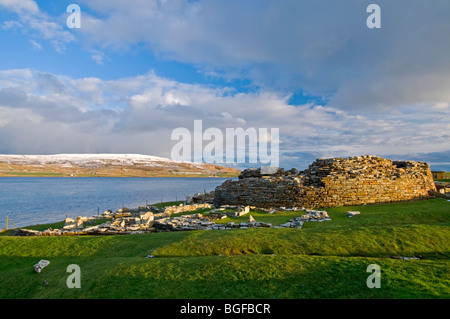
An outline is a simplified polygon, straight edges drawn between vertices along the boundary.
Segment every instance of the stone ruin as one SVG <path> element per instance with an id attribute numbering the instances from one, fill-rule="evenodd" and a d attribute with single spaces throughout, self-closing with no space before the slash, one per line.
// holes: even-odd
<path id="1" fill-rule="evenodd" d="M 212 204 L 214 199 L 214 191 L 210 191 L 208 194 L 205 190 L 203 193 L 197 193 L 192 196 L 187 196 L 186 200 L 186 204 L 190 204 L 207 203 Z"/>
<path id="2" fill-rule="evenodd" d="M 240 174 L 238 181 L 228 180 L 211 192 L 197 193 L 191 199 L 190 204 L 169 206 L 162 209 L 150 205 L 131 209 L 123 208 L 115 212 L 105 211 L 101 216 L 66 218 L 63 229 L 50 229 L 43 231 L 20 229 L 14 231 L 11 235 L 20 236 L 100 235 L 109 235 L 167 231 L 245 228 L 256 227 L 281 228 L 302 228 L 303 222 L 331 220 L 326 211 L 312 209 L 320 207 L 348 206 L 377 203 L 403 201 L 439 196 L 449 196 L 444 192 L 437 192 L 429 166 L 424 162 L 402 161 L 394 161 L 374 156 L 362 156 L 346 158 L 319 159 L 314 162 L 304 171 L 278 169 L 272 170 L 251 169 L 245 170 Z M 251 216 L 248 223 L 243 222 L 215 223 L 214 221 L 229 217 L 242 217 L 252 210 L 265 211 L 271 214 L 281 211 L 302 211 L 307 213 L 300 217 L 296 217 L 279 226 L 274 226 L 268 223 L 258 222 Z M 348 211 L 348 217 L 359 215 L 358 211 Z M 197 211 L 204 210 L 205 216 Z M 185 212 L 193 212 L 190 216 Z"/>
<path id="3" fill-rule="evenodd" d="M 448 182 L 440 182 L 436 181 L 435 184 L 437 189 L 437 193 L 434 194 L 432 194 L 446 199 L 450 199 L 450 183 Z"/>
<path id="4" fill-rule="evenodd" d="M 281 225 L 275 227 L 270 223 L 256 221 L 250 214 L 247 222 L 239 222 L 217 223 L 215 221 L 230 217 L 241 217 L 247 214 L 252 210 L 261 211 L 266 211 L 270 214 L 275 212 L 265 209 L 252 206 L 236 206 L 224 205 L 218 208 L 214 208 L 209 204 L 201 204 L 168 206 L 162 209 L 149 205 L 145 207 L 141 206 L 137 209 L 122 208 L 115 212 L 109 210 L 98 216 L 86 217 L 81 215 L 75 219 L 66 218 L 62 229 L 49 229 L 40 231 L 23 228 L 13 230 L 10 236 L 62 236 L 85 235 L 117 235 L 174 231 L 205 230 L 214 230 L 258 228 L 301 228 L 306 221 L 322 221 L 331 220 L 326 212 L 305 209 L 280 207 L 277 211 L 294 211 L 307 213 L 300 217 L 296 217 Z M 193 212 L 202 209 L 206 209 L 205 214 L 198 213 L 182 215 L 183 212 Z"/>
<path id="5" fill-rule="evenodd" d="M 239 176 L 238 181 L 228 180 L 215 189 L 213 204 L 217 207 L 221 205 L 252 205 L 265 208 L 290 207 L 304 207 L 309 208 L 347 206 L 412 200 L 431 197 L 437 190 L 428 164 L 423 162 L 403 161 L 395 161 L 374 156 L 361 156 L 359 157 L 318 159 L 305 170 L 298 172 L 295 168 L 288 171 L 280 168 L 269 174 L 260 168 L 244 170 Z"/>

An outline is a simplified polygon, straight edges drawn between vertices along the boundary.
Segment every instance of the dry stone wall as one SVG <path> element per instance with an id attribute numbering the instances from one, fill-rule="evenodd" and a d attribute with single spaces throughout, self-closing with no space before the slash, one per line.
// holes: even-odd
<path id="1" fill-rule="evenodd" d="M 299 172 L 295 169 L 288 171 L 280 169 L 274 174 L 266 175 L 262 174 L 260 169 L 254 169 L 244 170 L 237 181 L 228 180 L 216 189 L 214 195 L 214 205 L 249 205 L 266 208 L 283 207 L 302 207 L 309 208 L 328 207 L 402 201 L 430 197 L 430 192 L 437 191 L 428 164 L 423 162 L 403 161 L 395 161 L 374 156 L 361 156 L 359 157 L 319 159 L 314 162 L 304 171 Z"/>

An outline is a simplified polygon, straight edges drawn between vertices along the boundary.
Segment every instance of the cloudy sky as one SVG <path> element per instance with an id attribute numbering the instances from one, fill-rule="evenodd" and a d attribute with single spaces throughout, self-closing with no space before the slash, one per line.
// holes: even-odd
<path id="1" fill-rule="evenodd" d="M 194 120 L 203 120 L 203 128 L 216 127 L 225 132 L 225 128 L 278 128 L 280 133 L 280 166 L 303 168 L 318 157 L 341 157 L 370 154 L 396 159 L 427 161 L 433 169 L 450 169 L 450 0 L 370 0 L 286 0 L 282 1 L 268 0 L 90 0 L 68 1 L 0 0 L 0 154 L 133 153 L 169 157 L 176 142 L 171 140 L 171 132 L 180 126 L 193 131 Z M 366 8 L 373 2 L 381 7 L 381 29 L 368 29 Z M 81 29 L 67 27 L 67 6 L 73 3 L 81 7 Z"/>

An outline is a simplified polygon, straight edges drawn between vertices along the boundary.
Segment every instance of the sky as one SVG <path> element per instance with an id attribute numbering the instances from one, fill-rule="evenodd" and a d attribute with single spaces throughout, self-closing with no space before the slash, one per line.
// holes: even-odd
<path id="1" fill-rule="evenodd" d="M 281 167 L 305 169 L 316 158 L 375 155 L 397 160 L 426 161 L 435 170 L 450 170 L 450 0 L 397 0 L 347 0 L 343 1 L 323 0 L 196 0 L 94 0 L 66 1 L 0 0 L 0 154 L 129 153 L 169 157 L 176 142 L 170 137 L 176 128 L 194 129 L 194 120 L 202 120 L 203 129 L 217 128 L 225 132 L 227 128 L 279 128 L 279 161 Z M 366 21 L 370 14 L 366 9 L 371 2 L 379 5 L 381 28 L 368 28 Z M 71 4 L 80 6 L 80 28 L 69 28 L 67 7 Z M 263 166 L 258 163 L 234 163 L 238 168 Z"/>

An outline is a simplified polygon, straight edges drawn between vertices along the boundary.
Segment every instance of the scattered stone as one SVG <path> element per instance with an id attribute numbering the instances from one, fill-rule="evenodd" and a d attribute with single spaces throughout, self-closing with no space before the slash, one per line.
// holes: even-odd
<path id="1" fill-rule="evenodd" d="M 56 229 L 54 230 L 50 228 L 41 232 L 41 236 L 59 236 L 61 235 L 61 231 L 60 229 Z"/>
<path id="2" fill-rule="evenodd" d="M 358 211 L 348 211 L 347 214 L 348 217 L 353 217 L 360 214 L 360 212 Z"/>
<path id="3" fill-rule="evenodd" d="M 419 255 L 420 256 L 415 257 L 411 257 L 395 256 L 391 256 L 392 259 L 396 259 L 408 261 L 409 260 L 419 260 L 423 259 L 423 257 Z"/>
<path id="4" fill-rule="evenodd" d="M 303 224 L 303 222 L 302 217 L 297 217 L 295 218 L 288 221 L 288 222 L 281 225 L 280 226 L 280 227 L 287 228 L 302 228 Z"/>
<path id="5" fill-rule="evenodd" d="M 225 213 L 229 216 L 238 217 L 245 215 L 250 212 L 250 206 L 238 206 L 236 212 L 229 212 Z"/>
<path id="6" fill-rule="evenodd" d="M 215 191 L 212 191 L 208 193 L 205 192 L 201 194 L 199 193 L 194 194 L 192 197 L 187 196 L 186 203 L 189 204 L 207 203 L 211 204 L 213 203 Z M 187 200 L 190 199 L 189 201 Z"/>
<path id="7" fill-rule="evenodd" d="M 250 214 L 249 218 L 249 222 L 251 223 L 255 223 L 256 221 Z"/>
<path id="8" fill-rule="evenodd" d="M 110 216 L 112 213 L 112 211 L 111 210 L 108 210 L 104 211 L 102 215 L 106 217 Z"/>
<path id="9" fill-rule="evenodd" d="M 211 204 L 207 203 L 198 203 L 200 204 L 185 205 L 181 204 L 179 205 L 169 206 L 165 207 L 164 212 L 166 214 L 177 214 L 181 213 L 194 211 L 200 209 L 210 209 L 212 208 Z"/>
<path id="10" fill-rule="evenodd" d="M 148 210 L 154 213 L 160 213 L 160 209 L 158 207 L 150 205 L 148 205 L 147 208 Z"/>
<path id="11" fill-rule="evenodd" d="M 301 216 L 301 220 L 304 221 L 314 221 L 331 220 L 329 217 L 329 216 L 326 211 L 307 210 L 306 209 L 307 214 Z"/>
<path id="12" fill-rule="evenodd" d="M 11 236 L 41 236 L 42 233 L 39 231 L 27 229 L 16 229 L 11 231 Z"/>
<path id="13" fill-rule="evenodd" d="M 227 218 L 227 215 L 225 213 L 217 212 L 212 210 L 208 212 L 207 217 L 210 220 L 219 220 Z"/>
<path id="14" fill-rule="evenodd" d="M 450 183 L 448 182 L 443 182 L 435 181 L 435 184 L 437 192 L 441 194 L 446 195 L 446 194 L 450 195 Z"/>

